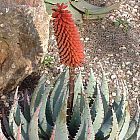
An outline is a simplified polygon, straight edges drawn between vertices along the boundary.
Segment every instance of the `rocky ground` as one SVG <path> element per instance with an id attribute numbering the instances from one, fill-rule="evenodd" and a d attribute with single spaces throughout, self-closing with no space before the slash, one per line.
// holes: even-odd
<path id="1" fill-rule="evenodd" d="M 121 81 L 125 81 L 127 85 L 129 93 L 130 104 L 132 115 L 135 109 L 135 102 L 137 97 L 140 96 L 140 37 L 140 2 L 136 0 L 126 0 L 121 2 L 120 9 L 113 12 L 108 15 L 108 16 L 101 20 L 85 20 L 83 24 L 79 26 L 79 28 L 81 35 L 81 39 L 83 42 L 85 47 L 86 61 L 83 68 L 80 68 L 88 72 L 91 67 L 93 68 L 96 77 L 100 77 L 101 73 L 101 63 L 106 73 L 110 89 L 110 94 L 115 95 L 115 84 L 117 80 Z M 43 71 L 49 74 L 50 78 L 48 78 L 48 83 L 55 79 L 56 75 L 61 71 L 63 66 L 60 65 L 58 60 L 59 60 L 57 51 L 57 47 L 55 39 L 53 32 L 52 25 L 50 29 L 49 50 L 48 48 L 49 56 L 45 62 L 47 66 L 43 66 Z M 26 78 L 23 82 L 20 87 L 20 92 L 22 96 L 24 90 L 27 89 L 31 93 L 35 87 L 32 85 L 36 85 L 36 82 L 39 78 L 38 74 L 34 74 L 31 76 Z M 89 0 L 89 2 L 99 6 L 108 5 L 118 1 L 112 0 Z M 8 108 L 10 106 L 13 100 L 13 94 L 9 93 L 7 98 L 4 94 L 1 98 L 1 106 L 4 102 Z"/>

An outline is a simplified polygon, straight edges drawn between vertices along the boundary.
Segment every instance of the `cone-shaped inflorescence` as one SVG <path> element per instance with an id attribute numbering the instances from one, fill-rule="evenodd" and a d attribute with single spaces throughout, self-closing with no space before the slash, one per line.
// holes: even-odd
<path id="1" fill-rule="evenodd" d="M 53 19 L 53 25 L 57 42 L 59 51 L 60 58 L 60 62 L 70 67 L 76 67 L 81 66 L 84 60 L 84 57 L 83 46 L 80 40 L 80 35 L 76 26 L 72 18 L 72 16 L 70 13 L 70 11 L 66 10 L 67 6 L 63 3 L 61 4 L 56 4 L 57 7 L 52 9 L 54 11 L 52 15 Z"/>

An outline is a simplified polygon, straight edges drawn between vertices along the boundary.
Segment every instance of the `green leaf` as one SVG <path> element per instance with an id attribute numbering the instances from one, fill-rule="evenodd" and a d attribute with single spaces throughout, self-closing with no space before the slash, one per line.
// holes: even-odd
<path id="1" fill-rule="evenodd" d="M 46 12 L 47 10 L 48 15 L 51 15 L 53 11 L 52 10 L 53 5 L 50 3 L 45 2 Z"/>
<path id="2" fill-rule="evenodd" d="M 119 131 L 120 131 L 124 122 L 124 115 L 123 117 L 125 110 L 125 104 L 124 95 L 122 95 L 121 101 L 118 107 L 115 112 L 117 117 L 117 120 L 119 124 Z"/>
<path id="3" fill-rule="evenodd" d="M 9 116 L 9 127 L 13 137 L 16 139 L 18 126 L 15 121 L 15 116 L 18 104 L 18 96 L 17 98 L 18 91 L 18 87 L 17 87 L 14 97 L 14 102 L 10 111 Z"/>
<path id="4" fill-rule="evenodd" d="M 60 91 L 64 94 L 61 94 L 61 95 L 58 99 L 55 105 L 54 110 L 53 117 L 54 123 L 57 119 L 57 117 L 58 117 L 64 102 L 66 94 L 67 96 L 69 92 L 68 86 L 67 86 L 62 90 L 64 91 Z"/>
<path id="5" fill-rule="evenodd" d="M 128 130 L 125 136 L 124 140 L 129 140 L 134 139 L 134 134 L 136 136 L 137 133 L 139 136 L 140 133 L 136 131 L 139 131 L 137 130 L 139 126 L 140 116 L 140 110 L 139 103 L 137 100 L 137 105 L 135 114 L 131 120 L 129 126 Z"/>
<path id="6" fill-rule="evenodd" d="M 123 126 L 125 120 L 124 116 L 126 107 L 128 103 L 127 100 L 127 90 L 123 83 L 122 82 L 123 91 L 121 96 L 122 96 L 120 103 L 117 109 L 115 110 L 117 118 L 119 125 L 119 132 L 120 132 Z"/>
<path id="7" fill-rule="evenodd" d="M 23 107 L 24 111 L 23 109 L 23 114 L 26 120 L 29 122 L 31 118 L 30 115 L 30 100 L 28 95 L 28 91 L 26 89 L 24 97 L 24 109 Z"/>
<path id="8" fill-rule="evenodd" d="M 137 133 L 137 140 L 140 138 L 140 126 L 138 127 L 137 130 L 138 128 Z M 139 126 L 140 124 L 139 122 Z"/>
<path id="9" fill-rule="evenodd" d="M 90 4 L 84 0 L 79 0 L 81 1 L 71 1 L 72 6 L 79 10 L 80 11 L 84 13 L 87 11 L 85 10 L 88 10 L 88 14 L 90 14 L 91 16 L 91 14 L 95 15 L 106 14 L 113 10 L 118 9 L 118 8 L 120 4 L 121 3 L 116 3 L 110 6 L 106 7 L 101 7 L 95 6 L 91 4 Z"/>
<path id="10" fill-rule="evenodd" d="M 89 80 L 86 91 L 88 97 L 93 98 L 94 93 L 96 84 L 96 80 L 94 76 L 93 70 L 91 68 L 90 73 L 90 75 L 88 80 Z"/>
<path id="11" fill-rule="evenodd" d="M 72 18 L 73 18 L 76 24 L 80 24 L 84 22 L 83 21 L 82 14 L 70 4 L 69 6 L 68 4 L 68 9 L 71 13 L 72 14 Z"/>
<path id="12" fill-rule="evenodd" d="M 111 140 L 115 140 L 116 139 L 117 140 L 118 138 L 119 128 L 117 118 L 115 113 L 113 109 L 112 108 L 113 117 L 112 128 L 109 139 Z"/>
<path id="13" fill-rule="evenodd" d="M 58 0 L 60 1 L 56 0 L 44 0 L 45 3 L 55 4 L 60 3 L 66 3 L 70 1 L 68 0 Z"/>
<path id="14" fill-rule="evenodd" d="M 90 111 L 87 99 L 86 99 L 84 108 L 81 118 L 81 124 L 77 134 L 76 135 L 74 139 L 75 140 L 94 140 L 95 137 L 93 129 L 94 129 L 92 123 L 90 112 Z"/>
<path id="15" fill-rule="evenodd" d="M 87 125 L 86 129 L 85 133 L 86 131 L 86 134 L 85 139 L 88 140 L 94 140 L 95 138 L 94 128 L 92 122 L 90 111 L 90 110 L 89 106 L 88 101 L 86 96 L 85 109 L 85 121 Z"/>
<path id="16" fill-rule="evenodd" d="M 76 103 L 73 110 L 73 114 L 72 114 L 70 122 L 68 126 L 69 132 L 71 136 L 75 136 L 78 130 L 81 123 L 81 118 L 80 113 L 81 115 L 80 110 L 80 103 L 78 99 L 77 98 Z"/>
<path id="17" fill-rule="evenodd" d="M 71 12 L 72 16 L 72 17 L 74 20 L 76 24 L 80 24 L 83 23 L 82 14 L 70 4 L 68 4 L 68 6 L 67 10 L 69 10 Z M 46 8 L 47 13 L 50 15 L 51 15 L 53 11 L 52 8 L 57 7 L 53 4 L 55 4 L 59 2 L 56 0 L 56 1 L 51 0 L 53 1 L 46 0 L 45 2 Z M 65 1 L 64 3 L 70 1 L 68 0 L 63 0 L 62 2 Z M 60 0 L 59 3 L 62 3 L 61 2 Z"/>
<path id="18" fill-rule="evenodd" d="M 67 109 L 67 102 L 68 96 L 69 95 L 65 94 L 65 98 L 64 98 L 62 106 L 59 113 L 58 112 L 58 116 L 56 120 L 55 127 L 55 137 L 54 135 L 55 140 L 60 140 L 60 139 L 64 140 L 68 140 L 68 136 L 69 136 L 66 123 Z"/>
<path id="19" fill-rule="evenodd" d="M 120 22 L 116 20 L 114 23 L 116 27 L 119 27 L 120 26 Z"/>
<path id="20" fill-rule="evenodd" d="M 94 101 L 91 106 L 91 115 L 92 121 L 94 121 L 96 116 L 96 108 L 95 103 L 96 105 L 95 101 Z M 94 95 L 97 97 L 98 91 L 98 86 L 97 85 L 99 84 L 96 83 Z M 96 99 L 96 98 L 95 97 L 95 99 Z"/>
<path id="21" fill-rule="evenodd" d="M 16 139 L 18 127 L 14 120 L 14 116 L 13 115 L 13 119 L 9 118 L 10 127 L 11 133 L 12 131 L 12 136 Z"/>
<path id="22" fill-rule="evenodd" d="M 48 97 L 46 105 L 46 119 L 49 125 L 52 126 L 54 125 L 53 119 L 52 114 L 53 116 L 50 103 L 50 98 Z"/>
<path id="23" fill-rule="evenodd" d="M 67 70 L 61 73 L 57 80 L 55 84 L 52 92 L 50 98 L 50 103 L 52 112 L 54 112 L 54 111 L 56 104 L 61 96 L 63 96 L 65 88 L 68 86 L 69 76 L 69 71 L 67 68 Z"/>
<path id="24" fill-rule="evenodd" d="M 109 109 L 106 115 L 103 123 L 101 127 L 97 133 L 96 134 L 96 139 L 104 139 L 108 138 L 108 137 L 110 134 L 112 128 L 113 122 L 113 116 L 111 107 L 109 107 Z"/>
<path id="25" fill-rule="evenodd" d="M 43 74 L 39 81 L 37 86 L 34 91 L 32 95 L 30 107 L 30 116 L 33 116 L 34 112 L 35 112 L 37 107 L 39 106 L 41 99 L 42 96 L 45 90 L 45 86 L 46 76 L 47 75 Z"/>
<path id="26" fill-rule="evenodd" d="M 107 80 L 105 74 L 105 73 L 102 69 L 102 76 L 101 89 L 101 93 L 103 104 L 105 114 L 105 116 L 108 111 L 109 103 L 109 92 Z"/>
<path id="27" fill-rule="evenodd" d="M 73 108 L 75 104 L 79 94 L 81 94 L 83 91 L 83 86 L 82 79 L 81 70 L 80 73 L 79 73 L 75 83 L 74 89 L 74 93 L 73 106 Z"/>
<path id="28" fill-rule="evenodd" d="M 23 115 L 20 109 L 20 107 L 17 103 L 17 106 L 15 108 L 14 119 L 17 126 L 17 130 L 18 132 L 21 126 L 21 131 L 20 129 L 21 133 L 21 138 L 24 139 L 28 140 L 28 131 L 27 133 L 28 129 L 28 123 L 24 116 Z M 17 135 L 19 135 L 18 133 Z"/>
<path id="29" fill-rule="evenodd" d="M 124 121 L 125 120 L 123 124 L 123 126 L 119 134 L 119 140 L 123 140 L 126 134 L 129 127 L 130 119 L 130 114 L 129 109 L 127 103 L 126 106 L 124 117 Z"/>
<path id="30" fill-rule="evenodd" d="M 38 117 L 41 105 L 41 103 L 37 108 L 33 115 L 32 117 L 31 115 L 31 120 L 29 124 L 28 135 L 29 133 L 29 140 L 39 140 L 38 129 Z"/>
<path id="31" fill-rule="evenodd" d="M 117 82 L 116 87 L 117 85 L 115 100 L 114 98 L 113 107 L 115 111 L 116 111 L 121 101 L 122 96 L 121 93 L 121 92 L 118 81 Z"/>
<path id="32" fill-rule="evenodd" d="M 22 139 L 28 140 L 29 139 L 28 134 L 28 126 L 29 126 L 28 122 L 25 118 L 21 111 L 20 111 L 21 125 L 21 129 Z"/>
<path id="33" fill-rule="evenodd" d="M 26 120 L 21 112 L 20 107 L 18 104 L 17 91 L 19 90 L 17 89 L 14 99 L 14 103 L 11 110 L 13 110 L 10 115 L 9 118 L 9 122 L 11 122 L 11 126 L 12 126 L 11 128 L 13 132 L 14 138 L 19 139 L 24 139 L 28 140 L 27 129 L 28 131 L 28 125 Z M 14 119 L 13 121 L 12 119 L 12 115 Z"/>
<path id="34" fill-rule="evenodd" d="M 15 108 L 14 118 L 17 125 L 19 126 L 21 122 L 20 113 L 20 108 L 18 104 L 17 104 Z"/>
<path id="35" fill-rule="evenodd" d="M 85 99 L 84 98 L 85 94 L 81 93 L 80 96 L 79 94 L 77 99 L 79 100 L 80 104 L 80 111 L 82 114 L 85 106 Z"/>
<path id="36" fill-rule="evenodd" d="M 52 127 L 50 124 L 48 124 L 46 117 L 47 113 L 46 110 L 46 106 L 49 94 L 50 90 L 50 89 L 51 88 L 47 87 L 45 92 L 42 97 L 41 102 L 42 103 L 39 115 L 39 124 L 44 133 L 46 133 L 49 137 L 51 135 Z"/>
<path id="37" fill-rule="evenodd" d="M 97 85 L 97 96 L 95 100 L 95 104 L 92 104 L 96 106 L 92 106 L 91 111 L 91 113 L 94 108 L 95 108 L 96 116 L 93 123 L 94 132 L 97 133 L 101 126 L 103 122 L 104 116 L 104 112 L 103 103 L 100 91 L 98 84 Z"/>
<path id="38" fill-rule="evenodd" d="M 106 17 L 107 14 L 103 14 L 95 15 L 91 14 L 93 15 L 89 15 L 83 14 L 83 19 L 87 19 L 85 20 L 89 19 L 96 20 L 104 19 L 102 18 Z"/>

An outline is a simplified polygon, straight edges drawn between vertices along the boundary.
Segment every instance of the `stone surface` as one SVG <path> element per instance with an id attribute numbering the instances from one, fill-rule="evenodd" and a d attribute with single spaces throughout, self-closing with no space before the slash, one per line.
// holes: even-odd
<path id="1" fill-rule="evenodd" d="M 15 3 L 11 3 L 10 1 L 6 1 L 2 0 L 0 3 L 0 93 L 3 93 L 3 91 L 9 91 L 16 87 L 19 83 L 21 81 L 27 76 L 37 69 L 37 66 L 43 58 L 46 52 L 48 44 L 49 32 L 49 19 L 48 15 L 45 10 L 45 6 L 40 2 L 34 6 L 30 5 L 22 5 Z"/>

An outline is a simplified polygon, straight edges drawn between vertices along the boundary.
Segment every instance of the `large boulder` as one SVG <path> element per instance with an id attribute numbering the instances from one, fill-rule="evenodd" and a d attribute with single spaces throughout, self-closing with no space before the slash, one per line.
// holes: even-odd
<path id="1" fill-rule="evenodd" d="M 9 91 L 16 87 L 19 83 L 21 81 L 30 74 L 38 68 L 38 65 L 42 60 L 47 50 L 49 34 L 49 17 L 45 9 L 44 3 L 41 1 L 33 5 L 34 4 L 28 3 L 20 3 L 20 0 L 15 0 L 15 2 L 11 2 L 7 0 L 1 0 L 0 5 L 0 93 L 3 93 L 5 91 Z"/>

